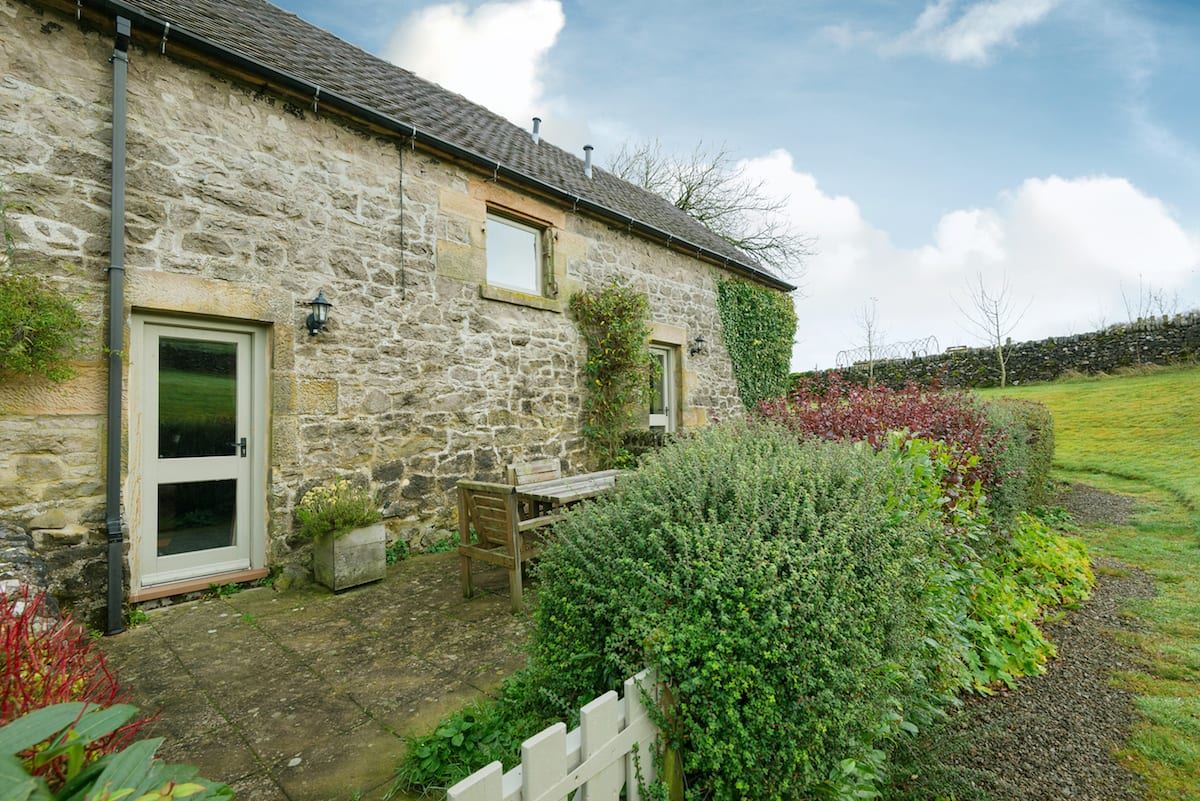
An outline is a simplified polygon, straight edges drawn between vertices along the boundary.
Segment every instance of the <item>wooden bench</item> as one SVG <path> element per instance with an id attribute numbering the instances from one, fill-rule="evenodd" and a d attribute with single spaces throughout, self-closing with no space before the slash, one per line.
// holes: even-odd
<path id="1" fill-rule="evenodd" d="M 506 476 L 508 483 L 519 487 L 523 485 L 542 482 L 562 478 L 561 460 L 555 457 L 527 462 L 518 462 L 507 465 Z M 541 510 L 527 498 L 518 497 L 519 511 L 522 518 L 529 518 L 538 516 Z"/>
<path id="2" fill-rule="evenodd" d="M 562 478 L 561 460 L 556 458 L 550 458 L 534 461 L 508 464 L 506 473 L 508 484 L 515 485 L 533 483 Z"/>
<path id="3" fill-rule="evenodd" d="M 460 481 L 457 486 L 460 538 L 459 555 L 463 597 L 473 596 L 471 561 L 478 560 L 497 565 L 508 571 L 511 603 L 514 611 L 522 610 L 522 566 L 541 552 L 541 530 L 560 519 L 561 515 L 547 515 L 525 520 L 521 519 L 516 485 L 468 481 Z M 472 527 L 476 536 L 476 542 L 471 542 Z"/>

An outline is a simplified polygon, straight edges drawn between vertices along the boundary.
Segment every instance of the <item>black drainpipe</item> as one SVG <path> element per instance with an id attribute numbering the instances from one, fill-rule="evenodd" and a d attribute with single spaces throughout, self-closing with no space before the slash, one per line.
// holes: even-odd
<path id="1" fill-rule="evenodd" d="M 108 582 L 107 587 L 107 635 L 123 632 L 123 528 L 121 512 L 121 472 L 122 386 L 124 347 L 124 232 L 126 125 L 126 89 L 131 22 L 128 18 L 117 16 L 116 21 L 116 40 L 111 62 L 113 66 L 112 139 L 112 179 L 108 319 L 108 389 L 106 419 L 106 506 Z"/>

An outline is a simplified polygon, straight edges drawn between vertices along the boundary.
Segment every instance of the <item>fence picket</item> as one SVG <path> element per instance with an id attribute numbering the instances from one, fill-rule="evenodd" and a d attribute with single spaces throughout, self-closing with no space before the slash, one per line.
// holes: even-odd
<path id="1" fill-rule="evenodd" d="M 627 787 L 626 801 L 640 801 L 638 769 L 644 784 L 653 782 L 655 774 L 653 762 L 658 731 L 641 699 L 643 688 L 657 698 L 656 680 L 652 672 L 645 670 L 624 682 L 624 699 L 611 690 L 581 708 L 580 727 L 569 732 L 563 723 L 556 723 L 522 743 L 521 764 L 506 772 L 500 762 L 494 762 L 459 782 L 447 792 L 447 801 L 563 801 L 575 793 L 574 801 L 619 801 L 622 787 Z"/>
<path id="2" fill-rule="evenodd" d="M 582 708 L 580 721 L 581 737 L 581 761 L 586 763 L 589 758 L 597 755 L 603 747 L 619 733 L 618 719 L 619 705 L 617 693 L 609 691 Z M 603 769 L 585 781 L 577 801 L 617 801 L 625 779 L 623 760 L 619 759 Z"/>
<path id="3" fill-rule="evenodd" d="M 502 797 L 502 786 L 503 766 L 501 762 L 495 761 L 459 782 L 449 789 L 447 793 L 447 801 L 496 801 Z"/>
<path id="4" fill-rule="evenodd" d="M 566 775 L 567 767 L 565 763 L 566 745 L 566 725 L 559 722 L 528 739 L 522 745 L 522 799 L 540 799 L 544 793 L 554 787 Z M 561 799 L 550 799 L 550 801 L 561 801 Z"/>
<path id="5" fill-rule="evenodd" d="M 641 801 L 639 777 L 646 785 L 652 783 L 656 775 L 653 757 L 653 738 L 643 741 L 639 740 L 637 751 L 631 750 L 625 757 L 625 769 L 628 801 Z M 625 727 L 630 728 L 648 719 L 648 713 L 642 701 L 641 693 L 643 687 L 653 695 L 656 690 L 650 671 L 645 670 L 624 682 Z"/>

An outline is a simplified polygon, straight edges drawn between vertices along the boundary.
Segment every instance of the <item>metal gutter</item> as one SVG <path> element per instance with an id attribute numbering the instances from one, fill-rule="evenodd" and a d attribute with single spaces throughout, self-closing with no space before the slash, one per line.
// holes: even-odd
<path id="1" fill-rule="evenodd" d="M 110 234 L 110 264 L 108 268 L 108 359 L 106 429 L 106 507 L 108 584 L 106 635 L 118 634 L 123 630 L 123 525 L 121 511 L 121 468 L 122 396 L 124 335 L 124 248 L 126 125 L 126 90 L 131 21 L 119 15 L 116 20 L 116 38 L 111 62 L 113 67 L 111 223 Z"/>
<path id="2" fill-rule="evenodd" d="M 245 71 L 261 75 L 305 97 L 313 98 L 314 105 L 335 107 L 350 115 L 410 138 L 415 142 L 482 168 L 496 178 L 503 176 L 506 180 L 533 188 L 542 194 L 556 199 L 576 210 L 584 210 L 594 216 L 675 248 L 786 292 L 795 291 L 797 287 L 759 268 L 732 260 L 727 256 L 676 236 L 624 213 L 587 199 L 502 164 L 496 160 L 418 129 L 413 125 L 378 111 L 328 89 L 252 58 L 120 0 L 98 0 L 86 3 L 129 18 L 142 27 L 161 30 L 164 43 L 169 32 L 170 41 L 218 58 Z"/>

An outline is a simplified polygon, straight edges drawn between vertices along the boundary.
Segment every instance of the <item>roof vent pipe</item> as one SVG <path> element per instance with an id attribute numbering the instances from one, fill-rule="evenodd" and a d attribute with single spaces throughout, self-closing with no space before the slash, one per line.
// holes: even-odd
<path id="1" fill-rule="evenodd" d="M 534 144 L 538 144 L 540 141 L 540 126 L 542 121 L 540 117 L 532 117 L 532 139 Z"/>
<path id="2" fill-rule="evenodd" d="M 592 156 L 593 146 L 589 144 L 584 146 L 585 155 L 584 164 L 584 173 L 586 178 L 591 179 L 593 174 L 592 165 Z"/>

